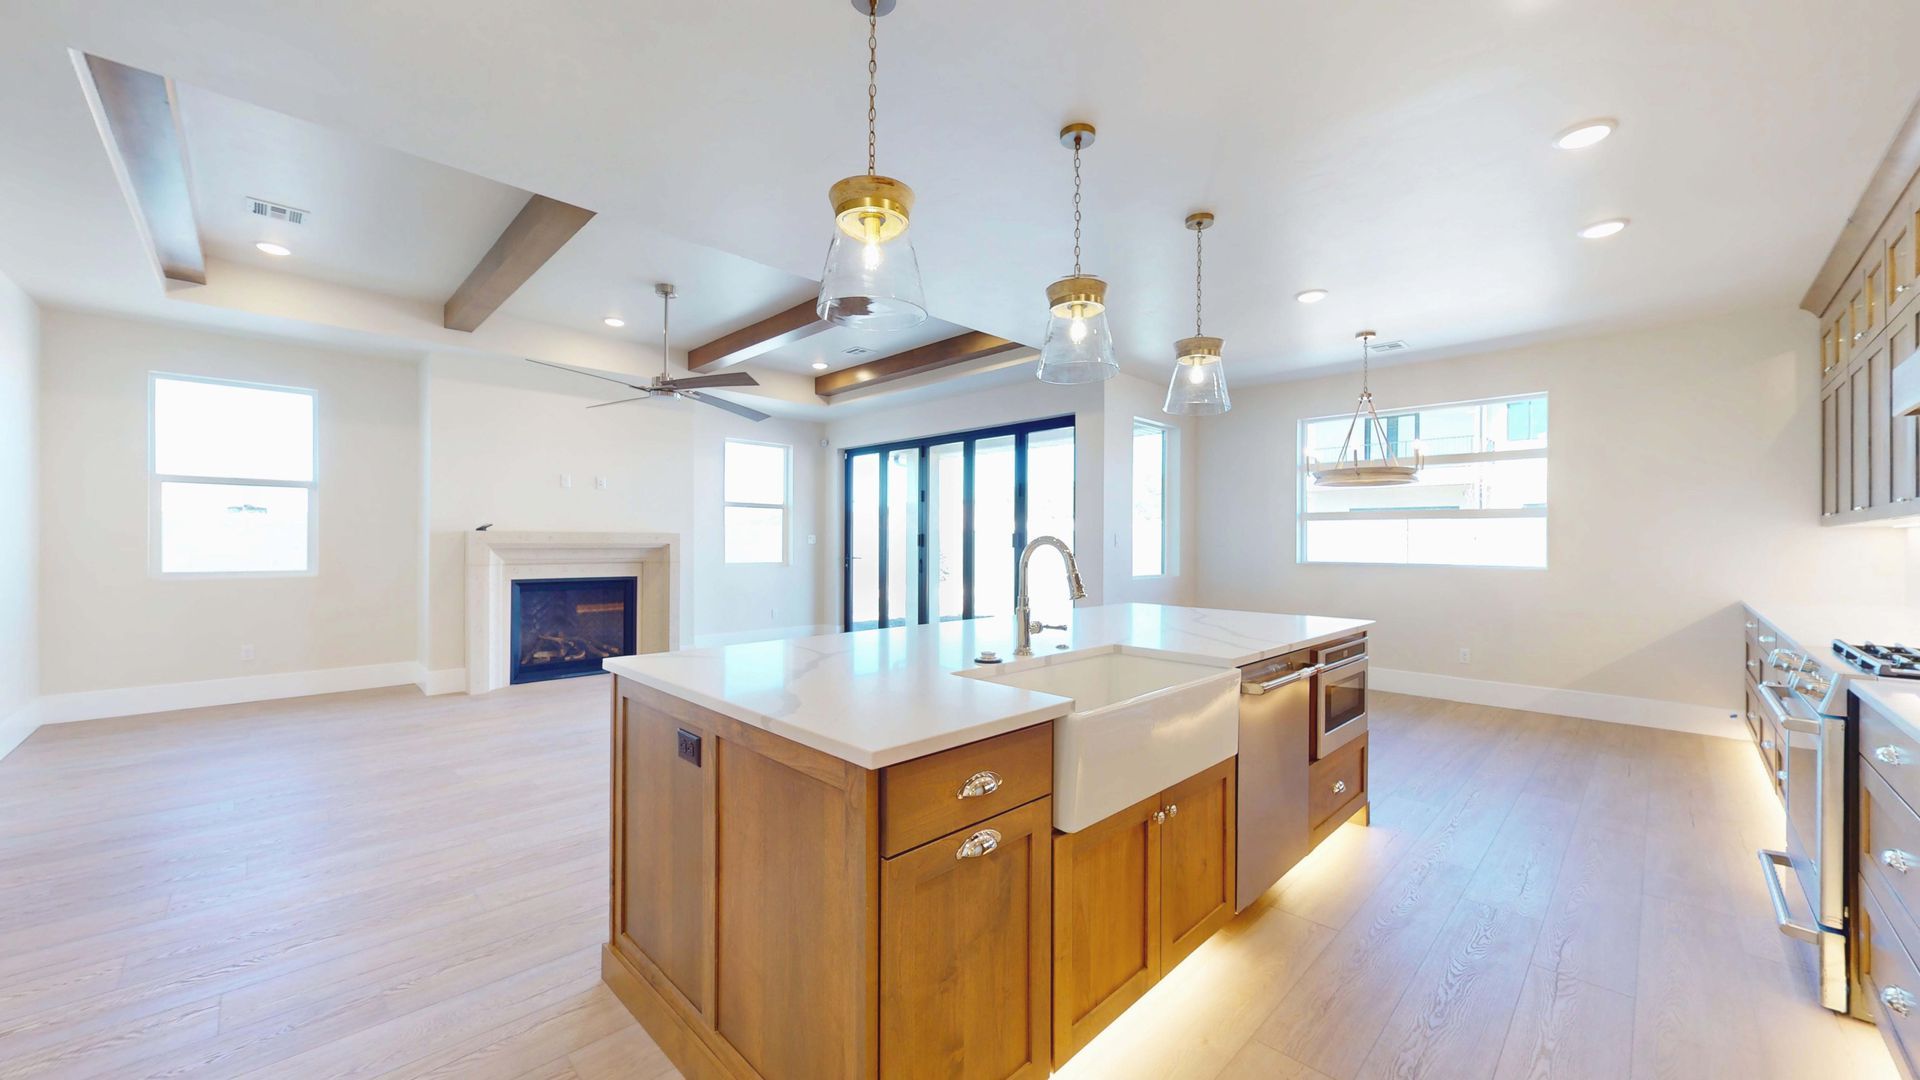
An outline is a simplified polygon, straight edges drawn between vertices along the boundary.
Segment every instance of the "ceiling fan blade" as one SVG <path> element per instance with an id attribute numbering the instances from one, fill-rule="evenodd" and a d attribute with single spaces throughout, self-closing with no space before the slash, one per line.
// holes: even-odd
<path id="1" fill-rule="evenodd" d="M 731 401 L 698 391 L 687 391 L 683 395 L 704 404 L 717 407 L 756 422 L 765 421 L 771 415 Z"/>
<path id="2" fill-rule="evenodd" d="M 710 388 L 758 386 L 759 384 L 753 376 L 744 372 L 733 372 L 713 375 L 702 375 L 671 379 L 667 383 L 674 388 L 686 390 Z"/>
<path id="3" fill-rule="evenodd" d="M 651 394 L 644 394 L 640 396 L 596 403 L 586 406 L 590 409 L 646 400 L 652 396 Z"/>
<path id="4" fill-rule="evenodd" d="M 525 357 L 526 361 L 538 365 L 600 379 L 638 390 L 647 390 L 645 386 L 628 383 L 623 379 L 586 369 Z"/>

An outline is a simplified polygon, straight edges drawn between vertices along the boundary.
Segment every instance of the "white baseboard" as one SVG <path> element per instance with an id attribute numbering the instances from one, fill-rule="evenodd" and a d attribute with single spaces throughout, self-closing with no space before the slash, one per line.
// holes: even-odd
<path id="1" fill-rule="evenodd" d="M 430 696 L 465 692 L 467 688 L 467 672 L 464 667 L 447 669 L 430 670 L 421 665 L 416 665 L 416 673 L 413 682 L 424 694 Z"/>
<path id="2" fill-rule="evenodd" d="M 37 701 L 39 723 L 62 723 L 112 717 L 411 684 L 417 682 L 422 668 L 414 661 L 399 662 L 211 680 L 44 695 Z"/>
<path id="3" fill-rule="evenodd" d="M 1747 738 L 1746 728 L 1737 713 L 1722 708 L 1626 696 L 1508 683 L 1377 667 L 1369 668 L 1370 689 L 1452 701 L 1581 718 L 1695 734 L 1740 739 Z"/>
<path id="4" fill-rule="evenodd" d="M 25 702 L 7 715 L 0 718 L 0 759 L 4 759 L 10 752 L 16 748 L 40 726 L 38 699 L 33 699 Z"/>
<path id="5" fill-rule="evenodd" d="M 839 627 L 830 625 L 799 625 L 793 626 L 731 632 L 696 635 L 694 647 L 703 647 L 838 633 Z"/>

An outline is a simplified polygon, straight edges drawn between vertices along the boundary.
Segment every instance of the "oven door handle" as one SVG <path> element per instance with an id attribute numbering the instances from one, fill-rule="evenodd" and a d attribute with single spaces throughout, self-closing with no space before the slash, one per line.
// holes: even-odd
<path id="1" fill-rule="evenodd" d="M 1242 681 L 1241 692 L 1246 695 L 1257 696 L 1265 694 L 1319 673 L 1322 669 L 1320 665 L 1310 665 L 1269 680 L 1260 682 Z"/>
<path id="2" fill-rule="evenodd" d="M 1785 730 L 1791 733 L 1818 735 L 1822 734 L 1822 726 L 1819 721 L 1806 719 L 1793 715 L 1780 695 L 1780 691 L 1788 689 L 1781 684 L 1773 682 L 1761 682 L 1758 687 L 1761 696 L 1775 716 L 1775 721 Z"/>
<path id="3" fill-rule="evenodd" d="M 1782 934 L 1805 942 L 1819 942 L 1821 931 L 1816 927 L 1794 921 L 1791 916 L 1785 893 L 1779 878 L 1778 868 L 1792 869 L 1791 859 L 1786 853 L 1761 848 L 1758 852 L 1759 861 L 1774 912 L 1776 924 Z"/>
<path id="4" fill-rule="evenodd" d="M 1323 665 L 1319 668 L 1320 674 L 1331 674 L 1357 664 L 1363 664 L 1368 658 L 1365 653 L 1330 665 Z"/>

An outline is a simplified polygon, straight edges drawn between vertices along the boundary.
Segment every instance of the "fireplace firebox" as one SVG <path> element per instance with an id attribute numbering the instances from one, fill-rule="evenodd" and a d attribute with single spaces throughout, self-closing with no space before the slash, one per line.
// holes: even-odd
<path id="1" fill-rule="evenodd" d="M 603 659 L 635 653 L 635 614 L 637 606 L 637 579 L 633 577 L 532 579 L 512 581 L 510 642 L 512 650 L 510 682 L 517 684 L 601 673 Z"/>

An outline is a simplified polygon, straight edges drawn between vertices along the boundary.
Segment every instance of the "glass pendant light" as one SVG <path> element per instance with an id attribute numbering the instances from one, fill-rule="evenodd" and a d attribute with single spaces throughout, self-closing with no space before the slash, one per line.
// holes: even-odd
<path id="1" fill-rule="evenodd" d="M 1081 273 L 1081 150 L 1094 142 L 1095 130 L 1091 124 L 1076 121 L 1061 129 L 1060 141 L 1073 150 L 1074 262 L 1073 275 L 1052 282 L 1047 289 L 1050 317 L 1043 341 L 1037 375 L 1041 381 L 1056 384 L 1074 384 L 1110 380 L 1119 371 L 1105 314 L 1106 283 L 1101 278 Z"/>
<path id="2" fill-rule="evenodd" d="M 915 327 L 928 317 L 916 255 L 907 232 L 914 195 L 908 184 L 876 173 L 877 19 L 894 8 L 894 0 L 852 0 L 856 9 L 867 15 L 869 25 L 868 164 L 866 173 L 843 179 L 831 186 L 829 195 L 835 217 L 835 231 L 826 258 L 816 312 L 825 321 L 861 330 L 894 331 Z"/>
<path id="3" fill-rule="evenodd" d="M 1416 448 L 1412 465 L 1402 464 L 1398 459 L 1383 423 L 1377 414 L 1369 386 L 1370 341 L 1376 334 L 1371 330 L 1363 330 L 1354 335 L 1361 341 L 1363 352 L 1363 385 L 1353 417 L 1335 464 L 1310 470 L 1317 487 L 1366 487 L 1414 484 L 1424 463 L 1423 453 Z M 1364 458 L 1364 443 L 1369 432 L 1383 449 L 1384 458 L 1379 460 Z M 1360 434 L 1363 442 L 1356 444 L 1355 435 Z"/>
<path id="4" fill-rule="evenodd" d="M 1164 406 L 1165 413 L 1177 415 L 1217 415 L 1227 412 L 1231 407 L 1222 360 L 1222 338 L 1204 336 L 1202 325 L 1202 233 L 1214 223 L 1214 214 L 1203 211 L 1188 215 L 1185 225 L 1195 233 L 1196 248 L 1195 305 L 1195 336 L 1181 339 L 1176 344 L 1176 362 Z"/>

